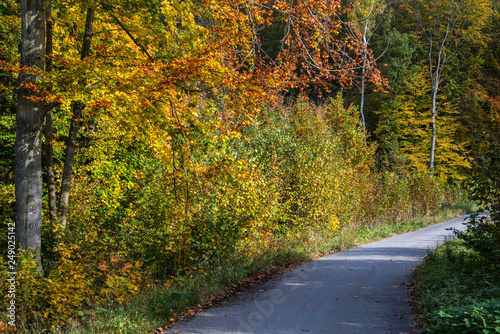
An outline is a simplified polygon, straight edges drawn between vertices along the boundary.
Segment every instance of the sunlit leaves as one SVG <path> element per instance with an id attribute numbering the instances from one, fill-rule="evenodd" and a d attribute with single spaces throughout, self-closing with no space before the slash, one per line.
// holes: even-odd
<path id="1" fill-rule="evenodd" d="M 425 171 L 430 158 L 431 124 L 431 98 L 428 93 L 430 86 L 430 81 L 427 75 L 428 67 L 423 67 L 418 74 L 418 80 L 407 82 L 409 89 L 408 94 L 411 98 L 402 103 L 398 112 L 398 122 L 400 126 L 399 134 L 400 138 L 401 151 L 409 161 L 407 169 Z M 470 166 L 464 155 L 464 143 L 458 142 L 456 138 L 456 133 L 459 129 L 455 121 L 457 112 L 447 99 L 445 93 L 438 96 L 440 103 L 440 112 L 437 118 L 438 131 L 436 143 L 436 174 L 444 180 L 449 178 L 456 179 L 464 178 L 463 173 Z"/>

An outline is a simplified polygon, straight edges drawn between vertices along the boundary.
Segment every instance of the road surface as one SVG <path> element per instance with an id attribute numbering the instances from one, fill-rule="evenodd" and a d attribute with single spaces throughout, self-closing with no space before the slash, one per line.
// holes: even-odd
<path id="1" fill-rule="evenodd" d="M 451 227 L 463 230 L 465 216 L 442 223 L 341 252 L 332 254 L 304 264 L 278 277 L 272 279 L 248 291 L 242 296 L 231 298 L 218 307 L 205 310 L 190 321 L 178 324 L 164 333 L 194 334 L 229 334 L 268 333 L 272 334 L 315 333 L 345 334 L 410 333 L 419 333 L 418 328 L 413 324 L 411 298 L 408 286 L 413 270 L 423 259 L 427 251 L 453 237 L 453 233 L 446 229 Z"/>

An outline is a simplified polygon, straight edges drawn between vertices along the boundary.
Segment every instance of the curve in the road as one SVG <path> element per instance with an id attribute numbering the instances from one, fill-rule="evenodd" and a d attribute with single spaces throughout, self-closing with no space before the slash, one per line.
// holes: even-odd
<path id="1" fill-rule="evenodd" d="M 407 286 L 414 268 L 421 262 L 428 251 L 454 235 L 448 228 L 464 229 L 465 215 L 442 223 L 351 249 L 344 252 L 335 253 L 307 263 L 259 286 L 242 296 L 226 301 L 219 307 L 206 310 L 190 321 L 178 324 L 164 333 L 231 334 L 268 333 L 276 334 L 309 333 L 325 333 L 336 334 L 419 333 L 412 320 L 411 296 Z"/>

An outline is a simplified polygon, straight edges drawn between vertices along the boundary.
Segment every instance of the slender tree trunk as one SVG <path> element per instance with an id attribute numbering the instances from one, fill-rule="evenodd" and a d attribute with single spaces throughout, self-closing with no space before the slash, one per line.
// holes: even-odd
<path id="1" fill-rule="evenodd" d="M 73 114 L 66 146 L 65 159 L 62 178 L 61 189 L 61 193 L 59 207 L 59 219 L 64 229 L 66 225 L 69 197 L 74 162 L 74 158 L 76 151 L 77 136 L 79 128 L 79 124 L 82 114 L 83 104 L 80 102 L 74 102 L 72 110 Z"/>
<path id="2" fill-rule="evenodd" d="M 17 249 L 36 249 L 36 262 L 41 272 L 42 270 L 40 253 L 41 245 L 42 207 L 42 175 L 41 152 L 41 139 L 43 119 L 43 103 L 30 100 L 32 93 L 24 84 L 33 84 L 39 79 L 36 75 L 21 73 L 17 80 L 18 91 L 17 96 L 16 129 L 15 156 L 15 181 L 16 215 L 15 220 Z M 21 0 L 21 65 L 40 69 L 44 69 L 45 41 L 44 0 Z"/>
<path id="3" fill-rule="evenodd" d="M 438 83 L 436 82 L 433 86 L 435 85 L 432 90 L 432 121 L 431 119 L 432 133 L 431 143 L 430 160 L 429 169 L 432 174 L 434 171 L 434 159 L 435 155 L 436 137 L 436 127 L 437 105 L 437 101 Z"/>
<path id="4" fill-rule="evenodd" d="M 364 103 L 366 79 L 365 77 L 366 69 L 366 61 L 367 45 L 366 36 L 364 33 L 363 38 L 364 47 L 363 54 L 362 73 L 361 94 L 360 109 L 360 113 L 361 115 L 363 128 L 366 129 L 366 126 L 364 114 Z"/>
<path id="5" fill-rule="evenodd" d="M 53 119 L 52 110 L 49 110 L 45 118 L 45 126 L 44 130 L 45 138 L 45 152 L 46 174 L 46 182 L 48 191 L 49 209 L 49 220 L 52 226 L 54 225 L 57 215 L 56 195 L 55 180 L 54 168 L 53 151 Z"/>
<path id="6" fill-rule="evenodd" d="M 434 171 L 435 158 L 436 138 L 437 133 L 436 128 L 436 120 L 438 111 L 437 102 L 437 98 L 439 90 L 439 86 L 441 78 L 442 68 L 446 59 L 444 55 L 443 57 L 444 43 L 440 46 L 437 59 L 436 58 L 435 66 L 433 66 L 432 55 L 432 43 L 431 48 L 429 54 L 429 62 L 430 66 L 429 68 L 431 81 L 432 113 L 432 117 L 431 121 L 432 131 L 431 143 L 430 158 L 429 169 L 432 174 Z"/>
<path id="7" fill-rule="evenodd" d="M 45 125 L 44 129 L 45 141 L 45 153 L 46 175 L 46 182 L 48 191 L 49 209 L 49 220 L 52 226 L 54 226 L 57 215 L 56 193 L 54 169 L 53 152 L 53 114 L 50 108 L 45 117 Z M 51 6 L 50 2 L 47 2 L 45 7 L 46 25 L 46 61 L 45 68 L 48 73 L 52 70 L 52 59 L 48 56 L 52 55 L 53 49 L 53 24 L 51 16 Z"/>
<path id="8" fill-rule="evenodd" d="M 59 210 L 59 219 L 64 229 L 66 225 L 69 198 L 74 160 L 77 142 L 77 136 L 80 125 L 80 121 L 82 117 L 82 111 L 84 107 L 83 103 L 79 101 L 73 103 L 72 110 L 73 114 L 68 137 L 66 147 L 65 161 L 63 170 Z M 83 42 L 82 46 L 81 57 L 82 60 L 90 54 L 91 41 L 93 33 L 94 9 L 91 8 L 87 10 L 86 22 Z"/>

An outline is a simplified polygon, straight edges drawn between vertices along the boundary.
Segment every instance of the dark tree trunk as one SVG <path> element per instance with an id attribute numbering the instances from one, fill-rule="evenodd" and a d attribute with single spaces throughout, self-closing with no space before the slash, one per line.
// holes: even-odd
<path id="1" fill-rule="evenodd" d="M 80 121 L 82 114 L 83 104 L 80 102 L 74 102 L 72 110 L 73 114 L 66 146 L 65 159 L 62 178 L 59 208 L 59 219 L 64 229 L 66 225 L 68 206 L 72 175 L 75 153 L 76 153 L 77 137 Z"/>
<path id="2" fill-rule="evenodd" d="M 54 226 L 57 215 L 56 193 L 54 169 L 53 152 L 53 114 L 50 108 L 45 117 L 45 126 L 44 130 L 45 140 L 45 153 L 46 175 L 46 182 L 48 191 L 49 209 L 49 219 L 52 226 Z M 46 5 L 45 9 L 46 23 L 46 61 L 45 68 L 48 73 L 52 70 L 52 61 L 50 57 L 53 51 L 53 24 L 51 16 L 51 5 L 49 0 Z"/>
<path id="3" fill-rule="evenodd" d="M 77 101 L 73 105 L 72 110 L 73 114 L 67 141 L 64 168 L 62 178 L 60 202 L 59 207 L 59 219 L 64 229 L 66 225 L 71 181 L 77 142 L 77 136 L 80 125 L 80 121 L 82 117 L 82 111 L 84 107 L 82 102 Z M 87 13 L 83 44 L 82 45 L 81 58 L 82 60 L 90 54 L 91 41 L 93 33 L 94 9 L 88 9 Z"/>

